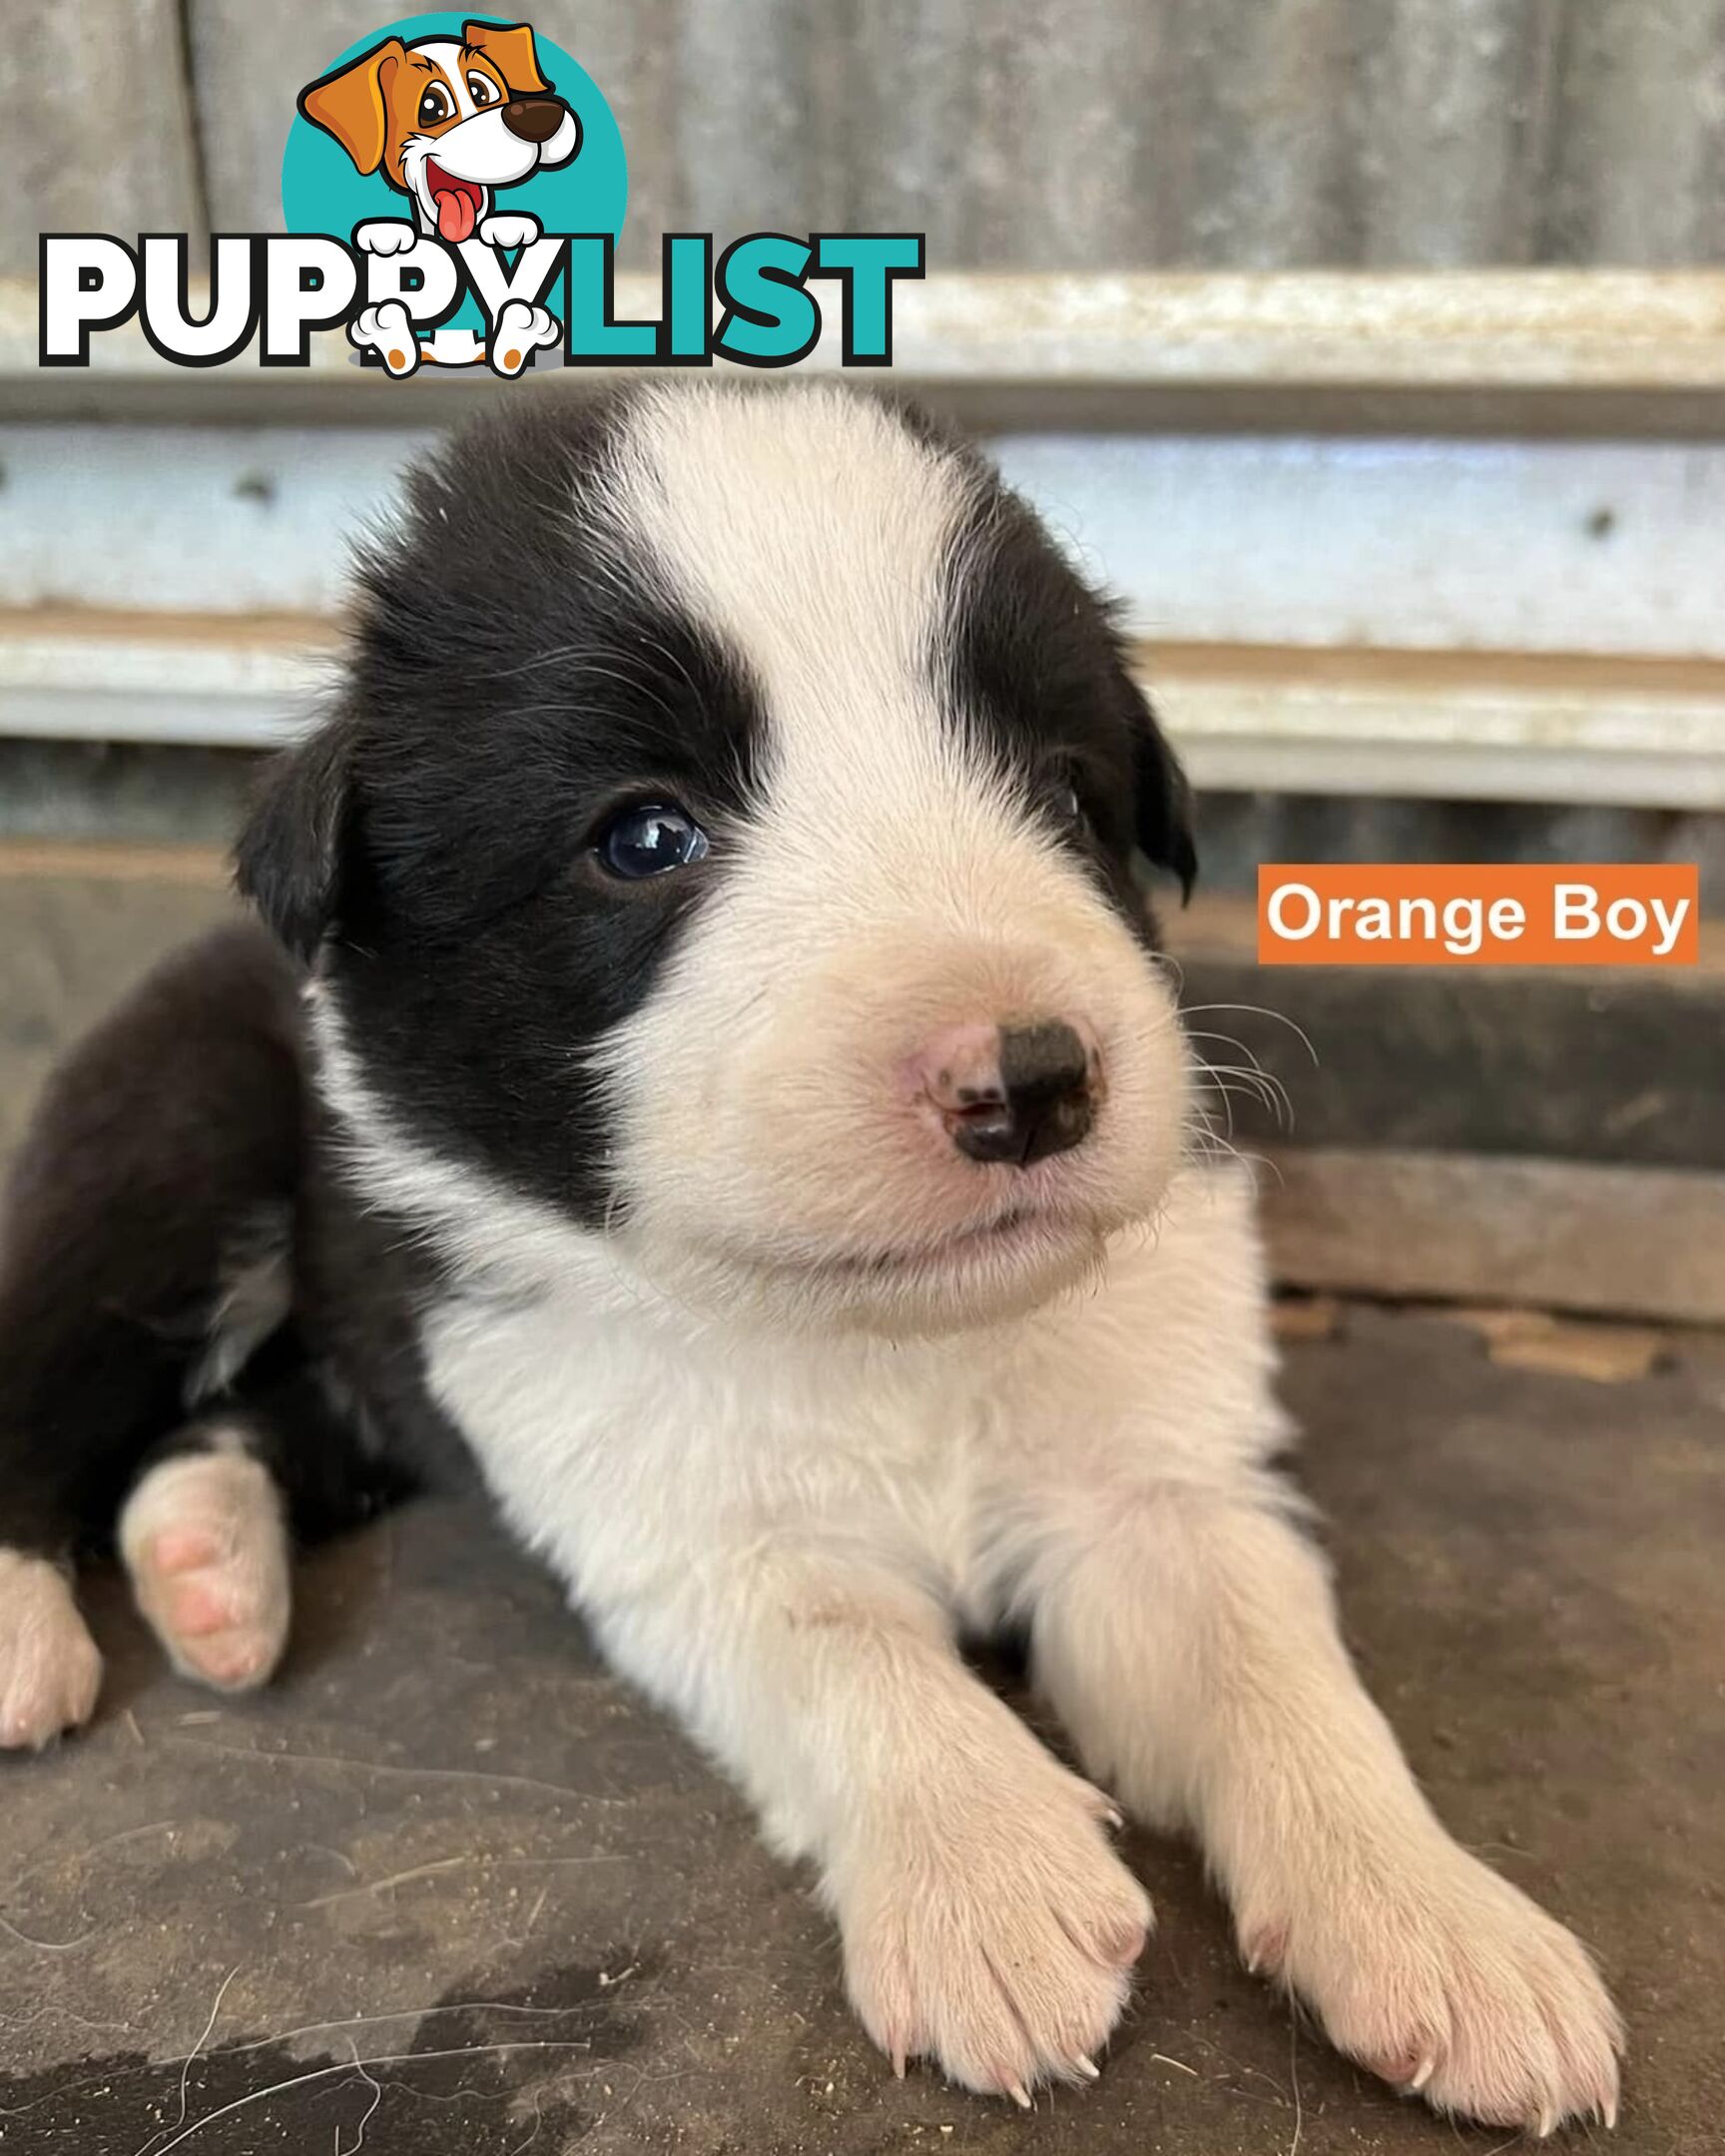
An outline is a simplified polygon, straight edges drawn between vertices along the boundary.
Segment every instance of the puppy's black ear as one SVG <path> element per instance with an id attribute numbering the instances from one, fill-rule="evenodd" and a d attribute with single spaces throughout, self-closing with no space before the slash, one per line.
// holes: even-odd
<path id="1" fill-rule="evenodd" d="M 1179 879 L 1183 900 L 1189 900 L 1199 869 L 1193 826 L 1193 794 L 1183 769 L 1163 735 L 1148 701 L 1127 681 L 1134 735 L 1135 824 L 1138 847 L 1151 863 Z"/>
<path id="2" fill-rule="evenodd" d="M 285 945 L 306 963 L 336 922 L 344 854 L 352 820 L 351 728 L 342 716 L 326 722 L 308 741 L 272 761 L 234 854 L 237 885 Z"/>

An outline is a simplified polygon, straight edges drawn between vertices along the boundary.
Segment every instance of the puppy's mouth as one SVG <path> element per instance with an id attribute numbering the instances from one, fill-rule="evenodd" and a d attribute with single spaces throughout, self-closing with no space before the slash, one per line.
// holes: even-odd
<path id="1" fill-rule="evenodd" d="M 483 208 L 485 190 L 477 184 L 451 174 L 434 159 L 427 158 L 423 168 L 423 183 L 434 212 L 439 237 L 448 244 L 458 245 L 472 236 Z"/>
<path id="2" fill-rule="evenodd" d="M 1092 1252 L 1101 1238 L 1097 1228 L 1077 1218 L 1027 1206 L 1009 1209 L 988 1221 L 919 1243 L 859 1250 L 812 1253 L 793 1265 L 812 1276 L 857 1282 L 922 1282 L 949 1281 L 1052 1260 L 1070 1262 L 1075 1254 Z"/>

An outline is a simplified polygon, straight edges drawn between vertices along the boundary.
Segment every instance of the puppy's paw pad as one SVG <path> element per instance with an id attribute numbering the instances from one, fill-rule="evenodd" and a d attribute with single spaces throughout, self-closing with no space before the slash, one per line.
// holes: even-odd
<path id="1" fill-rule="evenodd" d="M 100 1689 L 103 1661 L 77 1608 L 70 1583 L 57 1567 L 40 1558 L 0 1549 L 0 1749 L 40 1749 L 91 1718 Z"/>
<path id="2" fill-rule="evenodd" d="M 189 1676 L 222 1689 L 239 1690 L 262 1684 L 273 1674 L 287 1643 L 290 1605 L 287 1539 L 277 1489 L 260 1463 L 242 1456 L 215 1453 L 170 1460 L 148 1474 L 128 1502 L 122 1523 L 122 1547 L 140 1607 L 178 1668 Z"/>
<path id="3" fill-rule="evenodd" d="M 1541 2134 L 1589 2114 L 1615 2119 L 1622 2034 L 1620 2020 L 1584 1948 L 1515 1887 L 1450 1844 L 1354 1893 L 1336 1886 L 1302 1901 L 1301 1912 L 1284 1922 L 1256 1925 L 1243 1936 L 1243 1951 L 1262 1935 L 1282 1942 L 1279 1973 L 1317 2008 L 1337 2046 L 1394 2085 L 1445 2111 L 1492 2126 L 1525 2128 Z"/>
<path id="4" fill-rule="evenodd" d="M 1140 1953 L 1152 1919 L 1148 1899 L 1105 1841 L 1088 1788 L 1053 1769 L 1039 1798 L 996 1815 L 979 1812 L 919 1846 L 908 1831 L 877 1853 L 840 1895 L 850 1997 L 868 2032 L 900 2073 L 908 2056 L 930 2055 L 950 2079 L 1024 2105 L 1038 2082 L 1095 2079 L 1094 2053 L 1105 2044 L 1127 2001 L 1130 1963 Z"/>

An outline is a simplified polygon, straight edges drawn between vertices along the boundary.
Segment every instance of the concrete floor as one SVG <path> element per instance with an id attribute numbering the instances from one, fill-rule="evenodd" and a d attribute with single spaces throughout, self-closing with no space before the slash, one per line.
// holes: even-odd
<path id="1" fill-rule="evenodd" d="M 625 2150 L 837 2156 L 949 2148 L 1164 2156 L 1411 2156 L 1455 2146 L 1456 2131 L 1354 2072 L 1235 1965 L 1224 1918 L 1186 1851 L 1141 1838 L 1131 1848 L 1161 1911 L 1136 2006 L 1093 2090 L 1042 2096 L 1031 2116 L 949 2090 L 925 2070 L 897 2085 L 846 2014 L 832 1929 L 799 1881 L 765 1856 L 736 1797 L 658 1717 L 605 1678 L 552 1587 L 471 1508 L 426 1503 L 305 1565 L 290 1667 L 264 1697 L 221 1704 L 168 1676 L 110 1580 L 94 1583 L 112 1678 L 96 1727 L 52 1757 L 0 1769 L 0 2149 L 124 2156 L 247 2156 L 276 2149 L 383 2156 Z M 1700 2156 L 1723 2147 L 1725 1641 L 1725 1359 L 1703 1339 L 1649 1378 L 1619 1387 L 1495 1367 L 1472 1330 L 1440 1318 L 1350 1310 L 1341 1337 L 1292 1348 L 1286 1389 L 1309 1430 L 1305 1476 L 1331 1517 L 1350 1632 L 1438 1809 L 1457 1832 L 1580 1928 L 1608 1967 L 1633 2029 L 1620 2156 Z M 1463 2132 L 1480 2156 L 1507 2140 Z"/>

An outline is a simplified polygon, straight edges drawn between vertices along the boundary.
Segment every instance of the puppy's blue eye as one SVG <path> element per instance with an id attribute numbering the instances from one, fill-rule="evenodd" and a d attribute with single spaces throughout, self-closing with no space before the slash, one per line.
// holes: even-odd
<path id="1" fill-rule="evenodd" d="M 612 874 L 625 880 L 642 880 L 694 864 L 709 852 L 708 836 L 684 809 L 673 804 L 654 803 L 634 806 L 621 811 L 603 828 L 595 847 L 602 865 Z"/>

